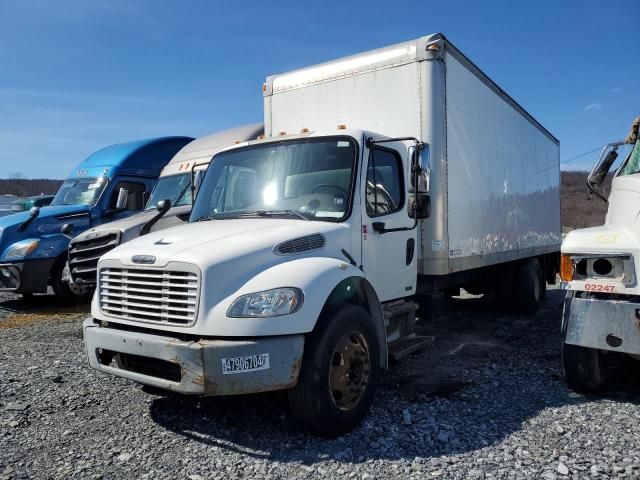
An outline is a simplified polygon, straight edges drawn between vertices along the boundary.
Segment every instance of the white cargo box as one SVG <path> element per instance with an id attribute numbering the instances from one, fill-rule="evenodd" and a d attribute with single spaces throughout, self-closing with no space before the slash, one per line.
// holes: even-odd
<path id="1" fill-rule="evenodd" d="M 439 275 L 560 251 L 559 141 L 439 33 L 414 40 L 267 78 L 264 88 L 265 133 L 276 136 L 279 132 L 295 133 L 305 128 L 315 131 L 336 129 L 338 125 L 367 130 L 391 137 L 415 136 L 431 145 L 430 193 L 432 204 L 432 216 L 420 224 L 421 260 L 419 264 L 419 275 Z"/>

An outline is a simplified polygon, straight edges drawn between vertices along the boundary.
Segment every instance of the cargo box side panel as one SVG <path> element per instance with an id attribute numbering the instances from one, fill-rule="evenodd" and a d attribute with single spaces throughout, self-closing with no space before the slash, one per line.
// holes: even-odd
<path id="1" fill-rule="evenodd" d="M 559 148 L 557 142 L 526 117 L 503 97 L 451 55 L 446 56 L 447 153 L 449 266 L 451 272 L 474 268 L 558 250 L 560 245 L 559 170 Z"/>
<path id="2" fill-rule="evenodd" d="M 298 133 L 303 127 L 313 131 L 323 129 L 336 129 L 338 125 L 378 132 L 388 136 L 413 136 L 420 137 L 420 86 L 417 61 L 406 64 L 368 71 L 344 76 L 331 81 L 281 91 L 267 97 L 270 101 L 270 111 L 271 131 L 274 136 L 283 131 L 289 133 Z"/>

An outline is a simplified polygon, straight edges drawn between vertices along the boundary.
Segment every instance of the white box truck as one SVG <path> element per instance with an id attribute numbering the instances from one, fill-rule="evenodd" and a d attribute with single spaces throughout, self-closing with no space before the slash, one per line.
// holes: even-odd
<path id="1" fill-rule="evenodd" d="M 216 154 L 199 189 L 189 224 L 136 239 L 107 253 L 98 263 L 98 287 L 83 331 L 91 367 L 154 387 L 191 394 L 224 395 L 287 389 L 293 412 L 310 430 L 331 436 L 353 429 L 369 409 L 381 370 L 391 356 L 400 357 L 425 342 L 414 334 L 416 293 L 464 287 L 476 292 L 498 289 L 517 299 L 527 310 L 534 310 L 558 269 L 560 240 L 558 141 L 441 35 L 434 35 L 268 78 L 264 86 L 265 135 Z"/>

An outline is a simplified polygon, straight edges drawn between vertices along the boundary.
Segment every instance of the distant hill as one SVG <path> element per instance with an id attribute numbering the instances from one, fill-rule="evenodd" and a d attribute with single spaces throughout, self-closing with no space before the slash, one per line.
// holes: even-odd
<path id="1" fill-rule="evenodd" d="M 567 229 L 571 229 L 602 225 L 604 221 L 607 210 L 608 204 L 594 195 L 590 200 L 589 197 L 589 190 L 586 184 L 588 172 L 572 171 L 563 171 L 561 177 L 561 215 L 563 228 Z M 605 181 L 605 190 L 608 194 L 610 190 L 612 175 L 609 175 Z"/>
<path id="2" fill-rule="evenodd" d="M 570 229 L 600 225 L 604 222 L 604 218 L 607 210 L 607 204 L 595 196 L 589 201 L 589 192 L 586 183 L 587 172 L 573 172 L 562 172 L 562 183 L 561 194 L 562 210 L 561 214 L 563 227 Z M 29 179 L 15 178 L 13 179 L 0 179 L 0 194 L 10 194 L 18 196 L 27 196 L 56 193 L 63 180 L 36 179 Z M 610 190 L 611 174 L 606 181 L 606 192 Z"/>
<path id="3" fill-rule="evenodd" d="M 13 178 L 11 179 L 0 179 L 0 194 L 8 194 L 23 197 L 44 194 L 55 194 L 62 183 L 62 180 L 38 179 L 33 179 Z"/>

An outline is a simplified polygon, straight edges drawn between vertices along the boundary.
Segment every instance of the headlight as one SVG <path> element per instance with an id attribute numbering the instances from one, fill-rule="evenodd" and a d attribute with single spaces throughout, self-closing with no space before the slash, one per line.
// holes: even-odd
<path id="1" fill-rule="evenodd" d="M 293 313 L 297 311 L 301 308 L 303 301 L 303 294 L 301 290 L 293 287 L 283 287 L 244 295 L 236 299 L 228 310 L 227 316 L 236 318 L 249 317 L 271 317 L 285 315 Z"/>
<path id="2" fill-rule="evenodd" d="M 39 240 L 35 239 L 26 240 L 15 243 L 7 252 L 5 259 L 10 260 L 20 259 L 25 257 L 34 251 L 35 251 L 39 244 Z"/>
<path id="3" fill-rule="evenodd" d="M 562 280 L 566 282 L 572 281 L 607 280 L 622 284 L 626 286 L 633 286 L 636 282 L 634 262 L 632 256 L 627 254 L 563 254 L 561 258 L 561 266 L 560 271 Z"/>

